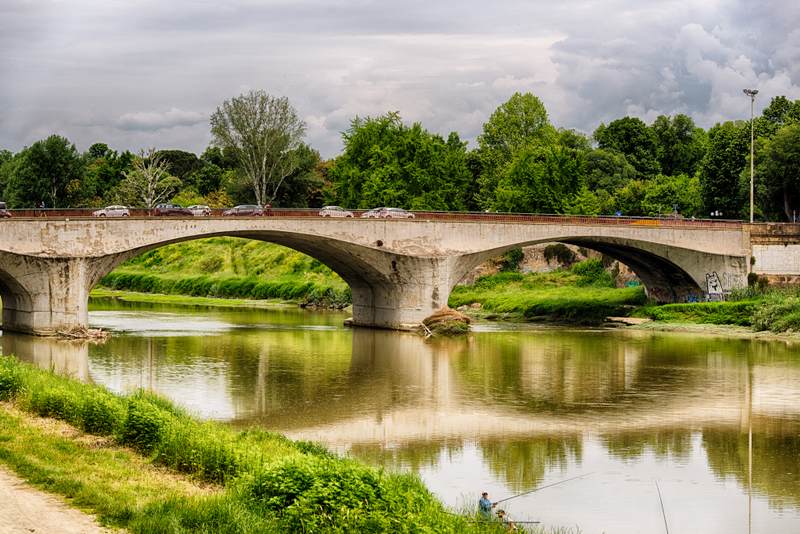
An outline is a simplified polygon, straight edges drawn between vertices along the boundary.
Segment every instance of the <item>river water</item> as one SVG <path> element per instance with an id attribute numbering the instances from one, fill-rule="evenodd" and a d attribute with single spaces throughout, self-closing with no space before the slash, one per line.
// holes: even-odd
<path id="1" fill-rule="evenodd" d="M 299 438 L 323 442 L 333 449 L 389 469 L 415 471 L 447 505 L 471 508 L 482 490 L 496 500 L 572 477 L 585 476 L 502 503 L 515 520 L 537 520 L 548 526 L 580 526 L 582 533 L 665 533 L 659 490 L 670 533 L 800 533 L 800 345 L 784 342 L 622 330 L 608 331 L 479 324 L 468 338 L 427 341 L 413 334 L 343 328 L 344 314 L 301 311 L 293 308 L 265 311 L 176 308 L 107 302 L 91 304 L 90 324 L 115 331 L 103 346 L 3 334 L 1 351 L 122 392 L 144 387 L 162 393 L 198 415 L 243 427 L 254 425 Z"/>

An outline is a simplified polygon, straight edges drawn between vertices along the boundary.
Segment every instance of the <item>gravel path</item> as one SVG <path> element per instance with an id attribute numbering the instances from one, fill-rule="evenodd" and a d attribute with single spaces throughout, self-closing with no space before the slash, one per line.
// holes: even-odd
<path id="1" fill-rule="evenodd" d="M 90 534 L 109 533 L 110 531 L 99 526 L 92 516 L 68 507 L 62 500 L 34 488 L 4 468 L 0 468 L 0 533 L 5 534 L 29 533 Z"/>

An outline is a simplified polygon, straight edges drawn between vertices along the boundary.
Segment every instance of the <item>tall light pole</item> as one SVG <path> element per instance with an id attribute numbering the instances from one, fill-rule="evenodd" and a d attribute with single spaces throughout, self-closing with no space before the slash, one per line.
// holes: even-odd
<path id="1" fill-rule="evenodd" d="M 754 223 L 754 102 L 755 98 L 759 91 L 755 89 L 744 89 L 743 92 L 751 98 L 751 132 L 750 177 L 750 223 Z"/>

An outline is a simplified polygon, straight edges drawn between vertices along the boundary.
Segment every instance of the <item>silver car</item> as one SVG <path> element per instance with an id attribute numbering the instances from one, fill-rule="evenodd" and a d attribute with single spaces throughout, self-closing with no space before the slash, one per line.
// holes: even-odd
<path id="1" fill-rule="evenodd" d="M 193 205 L 186 208 L 191 212 L 193 216 L 211 216 L 211 209 L 206 205 Z"/>
<path id="2" fill-rule="evenodd" d="M 374 208 L 367 211 L 361 214 L 362 219 L 363 218 L 378 218 L 381 211 L 387 209 L 383 207 L 377 207 L 379 208 Z"/>
<path id="3" fill-rule="evenodd" d="M 126 217 L 130 215 L 129 209 L 127 207 L 120 205 L 111 205 L 93 212 L 93 217 Z"/>
<path id="4" fill-rule="evenodd" d="M 319 216 L 326 217 L 347 217 L 349 218 L 354 216 L 353 212 L 338 206 L 323 206 L 319 212 Z"/>
<path id="5" fill-rule="evenodd" d="M 377 217 L 380 218 L 398 218 L 411 219 L 416 218 L 414 214 L 406 210 L 399 208 L 383 208 L 378 212 Z"/>

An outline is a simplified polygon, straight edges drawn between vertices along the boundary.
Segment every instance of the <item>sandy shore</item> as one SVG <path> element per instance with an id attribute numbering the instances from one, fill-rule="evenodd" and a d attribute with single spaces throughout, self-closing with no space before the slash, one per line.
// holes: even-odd
<path id="1" fill-rule="evenodd" d="M 36 533 L 85 534 L 106 533 L 113 532 L 99 526 L 93 517 L 71 508 L 58 498 L 34 488 L 4 468 L 0 466 L 0 532 L 4 534 L 25 534 Z"/>

